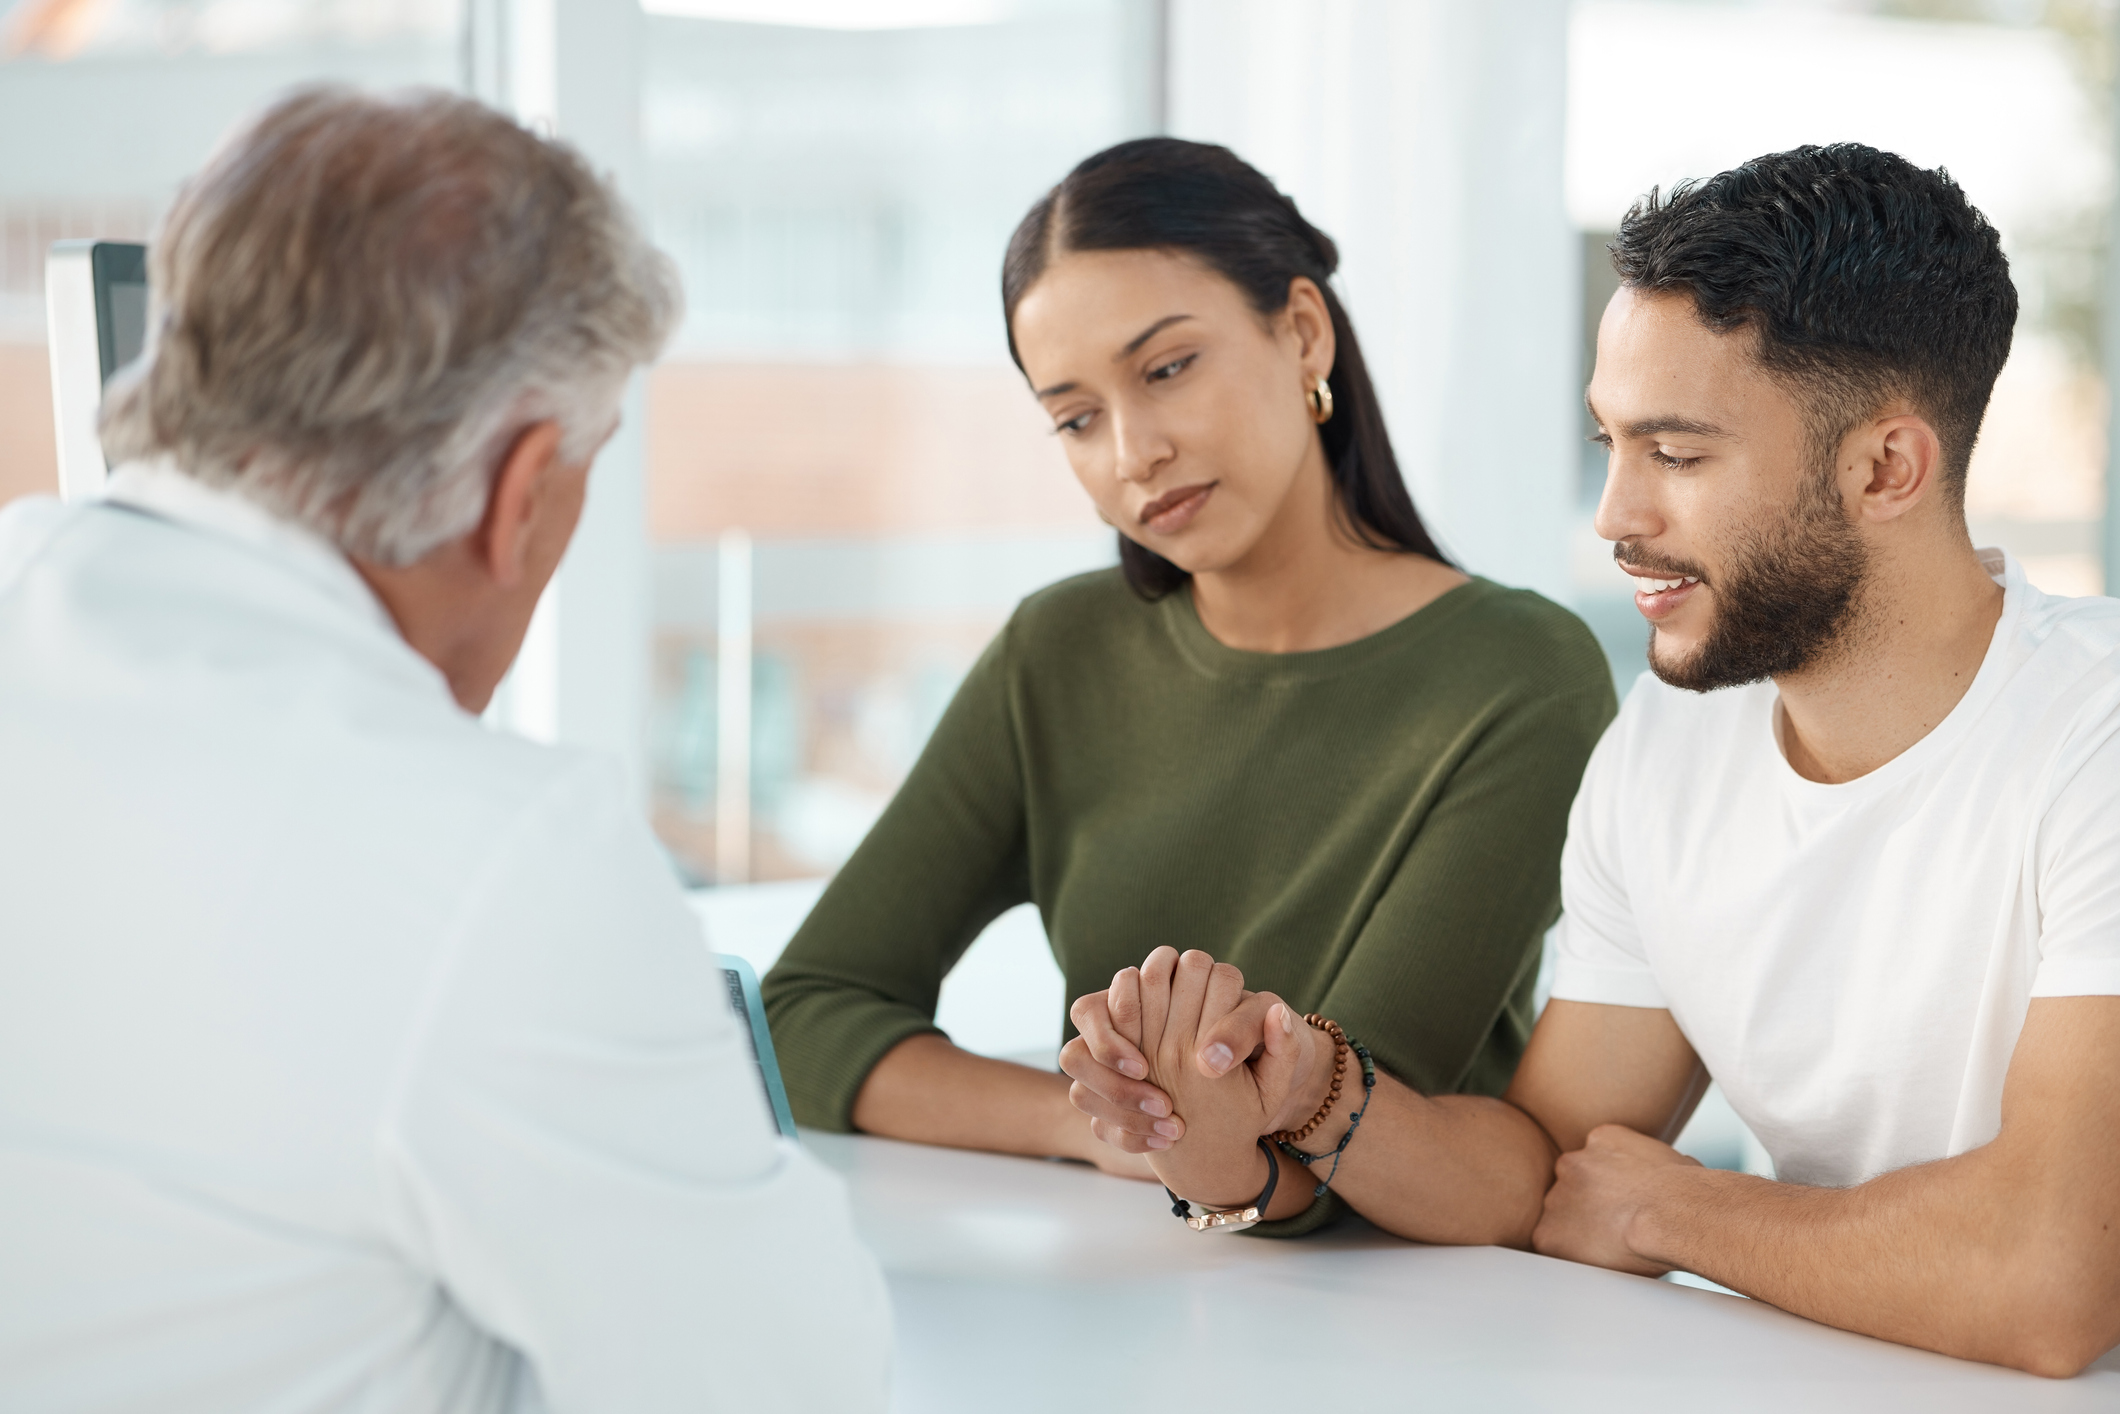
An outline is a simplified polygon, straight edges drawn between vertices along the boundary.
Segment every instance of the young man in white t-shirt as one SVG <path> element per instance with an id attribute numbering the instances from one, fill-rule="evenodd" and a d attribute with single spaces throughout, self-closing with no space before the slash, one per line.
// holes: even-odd
<path id="1" fill-rule="evenodd" d="M 1349 1203 L 1381 1226 L 1425 1241 L 1504 1242 L 1643 1274 L 1683 1268 L 1824 1323 L 2050 1375 L 2075 1374 L 2120 1340 L 2120 601 L 2046 596 L 2005 555 L 1973 547 L 1962 511 L 1968 463 L 1989 394 L 2008 352 L 2017 303 L 1996 233 L 1945 175 L 1855 144 L 1780 153 L 1636 206 L 1612 247 L 1623 285 L 1603 316 L 1589 401 L 1612 457 L 1597 520 L 1651 625 L 1650 666 L 1591 760 L 1570 824 L 1555 989 L 1506 1100 L 1421 1095 L 1384 1076 L 1333 1181 Z M 1081 1104 L 1111 1141 L 1138 1152 L 1163 1099 L 1196 1130 L 1243 1108 L 1209 1091 L 1245 1085 L 1267 1130 L 1329 1111 L 1304 1147 L 1326 1153 L 1349 1131 L 1349 1105 L 1326 1105 L 1334 1043 L 1265 995 L 1238 994 L 1211 958 L 1165 951 L 1074 1011 L 1084 1035 L 1063 1057 Z M 1712 1077 L 1770 1151 L 1778 1180 L 1706 1170 L 1669 1147 Z"/>

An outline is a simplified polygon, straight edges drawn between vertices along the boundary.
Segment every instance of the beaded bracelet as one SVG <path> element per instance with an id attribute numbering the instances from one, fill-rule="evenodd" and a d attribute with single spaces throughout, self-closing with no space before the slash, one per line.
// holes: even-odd
<path id="1" fill-rule="evenodd" d="M 1276 1135 L 1276 1143 L 1282 1151 L 1307 1167 L 1329 1156 L 1333 1159 L 1332 1168 L 1314 1190 L 1314 1198 L 1323 1198 L 1336 1175 L 1343 1153 L 1358 1130 L 1373 1095 L 1376 1079 L 1375 1063 L 1366 1047 L 1350 1038 L 1347 1044 L 1360 1059 L 1363 1075 L 1364 1094 L 1361 1106 L 1351 1117 L 1349 1128 L 1332 1150 L 1324 1154 L 1309 1154 Z"/>
<path id="2" fill-rule="evenodd" d="M 1316 1113 L 1300 1129 L 1276 1131 L 1272 1136 L 1276 1143 L 1285 1145 L 1299 1143 L 1322 1124 L 1332 1111 L 1340 1098 L 1349 1048 L 1348 1037 L 1339 1024 L 1314 1013 L 1304 1015 L 1304 1021 L 1313 1028 L 1327 1033 L 1334 1041 L 1334 1067 L 1328 1095 Z"/>

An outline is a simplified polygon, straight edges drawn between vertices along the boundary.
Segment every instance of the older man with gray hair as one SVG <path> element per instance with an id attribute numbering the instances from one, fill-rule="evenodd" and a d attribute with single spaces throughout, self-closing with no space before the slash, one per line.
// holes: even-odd
<path id="1" fill-rule="evenodd" d="M 662 346 L 678 306 L 672 270 L 578 156 L 464 99 L 428 92 L 384 99 L 319 88 L 293 94 L 237 133 L 180 196 L 155 246 L 149 345 L 107 396 L 104 445 L 122 463 L 100 503 L 19 502 L 0 515 L 0 1408 L 156 1411 L 856 1410 L 882 1407 L 890 1318 L 878 1269 L 856 1242 L 840 1184 L 774 1130 L 710 953 L 622 780 L 606 762 L 486 732 L 478 722 L 578 521 L 592 458 L 614 427 L 624 381 Z"/>

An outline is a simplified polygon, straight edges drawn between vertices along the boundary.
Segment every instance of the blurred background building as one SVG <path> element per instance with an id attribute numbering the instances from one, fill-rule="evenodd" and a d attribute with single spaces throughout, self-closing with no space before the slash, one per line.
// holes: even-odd
<path id="1" fill-rule="evenodd" d="M 1641 670 L 1645 631 L 1588 520 L 1604 475 L 1580 407 L 1596 319 L 1613 284 L 1601 247 L 1639 194 L 1798 143 L 1858 139 L 1949 168 L 2003 231 L 2025 306 L 1973 469 L 1969 505 L 1979 543 L 2007 545 L 2050 591 L 2100 593 L 2109 561 L 2106 349 L 2110 343 L 2114 0 L 861 0 L 435 0 L 14 0 L 0 39 L 0 499 L 56 489 L 41 285 L 45 249 L 62 236 L 143 237 L 221 132 L 279 90 L 305 80 L 462 87 L 578 142 L 625 187 L 684 274 L 689 314 L 598 472 L 589 521 L 495 717 L 516 729 L 621 753 L 677 869 L 693 884 L 778 883 L 709 895 L 704 906 L 763 962 L 889 799 L 970 663 L 1023 594 L 1115 555 L 1007 357 L 997 298 L 1001 248 L 1023 210 L 1081 157 L 1124 137 L 1160 132 L 1227 142 L 1281 183 L 1344 248 L 1343 293 L 1363 336 L 1418 503 L 1469 569 L 1569 602 L 1597 631 L 1623 687 Z M 1057 985 L 1031 916 L 1018 913 L 975 950 L 944 1000 L 960 1040 L 992 1050 L 1055 1031 Z"/>

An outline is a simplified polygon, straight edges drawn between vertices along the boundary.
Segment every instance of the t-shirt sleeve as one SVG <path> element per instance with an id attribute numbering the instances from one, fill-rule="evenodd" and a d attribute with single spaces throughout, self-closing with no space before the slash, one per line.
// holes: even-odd
<path id="1" fill-rule="evenodd" d="M 793 1114 L 804 1125 L 836 1131 L 850 1130 L 853 1104 L 870 1070 L 890 1049 L 914 1034 L 937 1033 L 933 1019 L 943 979 L 986 926 L 1007 909 L 1031 899 L 1024 792 L 1010 705 L 1013 624 L 993 641 L 970 672 L 905 781 L 871 831 L 833 880 L 763 983 L 764 998 Z"/>
<path id="2" fill-rule="evenodd" d="M 891 1340 L 888 1299 L 877 1264 L 857 1240 L 843 1183 L 791 1140 L 779 1139 L 713 955 L 617 773 L 586 760 L 521 817 L 476 880 L 456 941 L 441 962 L 380 1136 L 394 1238 L 479 1326 L 521 1353 L 551 1409 L 670 1411 L 761 1409 L 883 1410 Z"/>
<path id="3" fill-rule="evenodd" d="M 1562 918 L 1555 939 L 1557 953 L 1551 996 L 1561 1000 L 1661 1009 L 1668 1005 L 1646 956 L 1630 899 L 1622 854 L 1623 792 L 1627 744 L 1652 688 L 1640 683 L 1593 753 L 1570 813 L 1561 864 Z"/>
<path id="4" fill-rule="evenodd" d="M 2040 828 L 2037 844 L 2037 895 L 2039 914 L 2039 962 L 2031 990 L 2032 997 L 2120 995 L 2120 721 L 2107 721 L 2101 738 L 2088 743 L 2077 766 L 2060 786 Z"/>

